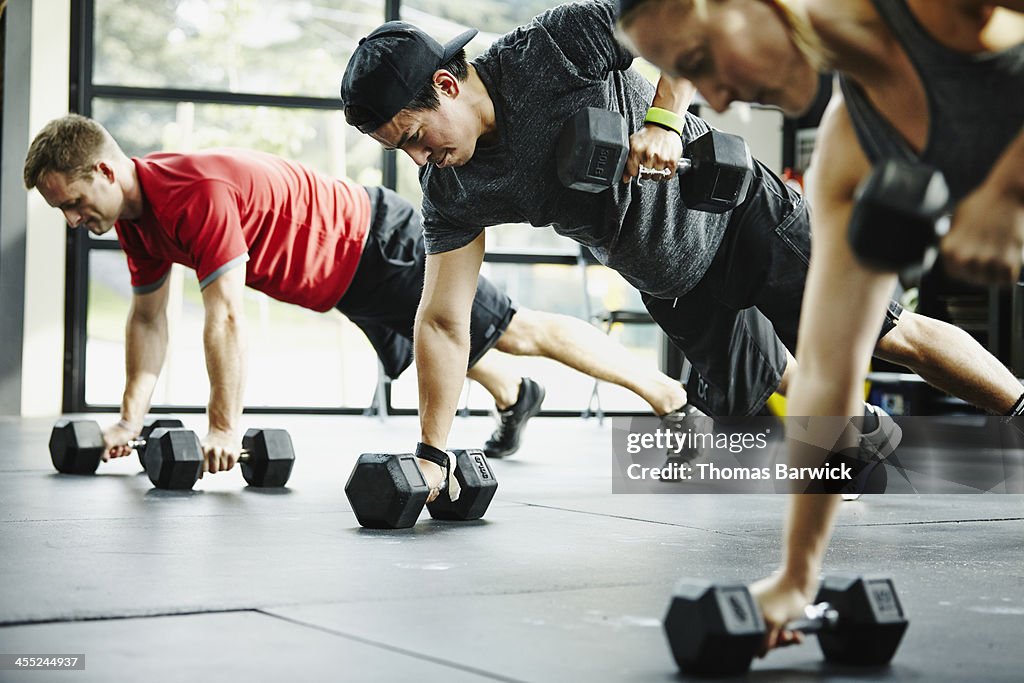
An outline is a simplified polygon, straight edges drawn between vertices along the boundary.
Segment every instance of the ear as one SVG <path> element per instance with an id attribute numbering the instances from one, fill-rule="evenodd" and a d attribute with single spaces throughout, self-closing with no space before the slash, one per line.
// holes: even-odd
<path id="1" fill-rule="evenodd" d="M 438 69 L 433 76 L 433 82 L 440 92 L 440 93 L 452 98 L 457 98 L 461 89 L 461 85 L 457 78 L 448 71 L 443 69 Z"/>
<path id="2" fill-rule="evenodd" d="M 108 163 L 104 161 L 97 161 L 93 167 L 94 172 L 111 183 L 113 183 L 115 179 L 115 173 L 113 167 Z"/>

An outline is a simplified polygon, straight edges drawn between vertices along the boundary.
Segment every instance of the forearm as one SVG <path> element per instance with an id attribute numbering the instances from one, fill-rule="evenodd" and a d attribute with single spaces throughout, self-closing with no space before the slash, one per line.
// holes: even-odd
<path id="1" fill-rule="evenodd" d="M 168 340 L 166 316 L 148 320 L 136 315 L 130 315 L 126 328 L 126 383 L 121 406 L 121 419 L 130 426 L 140 429 L 150 404 L 153 392 L 165 359 Z"/>
<path id="2" fill-rule="evenodd" d="M 226 312 L 220 313 L 214 312 L 207 315 L 204 331 L 204 344 L 210 387 L 210 395 L 208 409 L 209 430 L 231 432 L 238 428 L 243 408 L 243 396 L 246 368 L 246 340 L 243 320 L 240 314 Z"/>
<path id="3" fill-rule="evenodd" d="M 657 84 L 655 93 L 651 106 L 671 111 L 683 116 L 689 107 L 696 92 L 696 89 L 691 82 L 685 79 L 671 79 L 661 75 Z"/>
<path id="4" fill-rule="evenodd" d="M 447 441 L 456 410 L 469 354 L 469 330 L 445 325 L 417 318 L 414 335 L 419 394 L 419 410 L 421 426 L 421 441 L 442 450 L 446 448 Z"/>
<path id="5" fill-rule="evenodd" d="M 993 167 L 987 180 L 1008 197 L 1012 197 L 1019 205 L 1024 206 L 1024 128 L 1002 154 Z"/>
<path id="6" fill-rule="evenodd" d="M 838 494 L 791 494 L 786 523 L 784 557 L 782 572 L 784 579 L 806 594 L 811 593 L 817 585 L 818 578 L 831 535 L 841 498 Z M 808 599 L 812 599 L 814 595 L 807 595 Z"/>

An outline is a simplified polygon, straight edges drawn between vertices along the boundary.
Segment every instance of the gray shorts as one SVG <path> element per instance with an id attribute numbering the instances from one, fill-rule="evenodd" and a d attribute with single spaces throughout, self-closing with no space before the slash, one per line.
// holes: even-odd
<path id="1" fill-rule="evenodd" d="M 365 333 L 381 361 L 388 376 L 394 380 L 413 362 L 413 326 L 424 283 L 425 253 L 420 216 L 411 203 L 386 188 L 366 187 L 372 206 L 370 230 L 353 281 L 336 307 Z M 470 327 L 471 341 L 469 367 L 473 366 L 496 343 L 516 312 L 513 302 L 491 282 L 480 276 L 473 304 Z"/>
<path id="2" fill-rule="evenodd" d="M 757 191 L 768 194 L 764 201 L 748 202 L 745 213 L 735 213 L 713 262 L 699 284 L 684 296 L 671 301 L 643 295 L 644 305 L 672 342 L 684 353 L 693 367 L 686 385 L 691 403 L 711 416 L 749 416 L 759 413 L 780 382 L 787 363 L 787 349 L 794 355 L 811 247 L 810 218 L 806 204 L 800 196 L 787 188 L 764 182 Z M 879 339 L 895 327 L 903 309 L 899 303 L 891 300 Z"/>

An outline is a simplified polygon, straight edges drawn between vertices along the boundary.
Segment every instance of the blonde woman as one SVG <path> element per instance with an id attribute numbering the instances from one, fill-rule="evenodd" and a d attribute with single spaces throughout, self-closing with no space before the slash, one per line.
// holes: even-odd
<path id="1" fill-rule="evenodd" d="M 831 101 L 822 121 L 809 184 L 814 243 L 798 339 L 798 372 L 790 388 L 789 411 L 795 415 L 859 415 L 858 386 L 874 345 L 873 331 L 883 318 L 896 277 L 866 269 L 854 259 L 845 237 L 856 187 L 878 160 L 893 158 L 929 163 L 944 172 L 956 206 L 951 230 L 940 246 L 948 272 L 971 282 L 1010 284 L 1019 277 L 1024 230 L 1024 11 L 1023 1 L 935 0 L 620 0 L 619 37 L 666 73 L 692 81 L 714 109 L 723 111 L 734 100 L 776 105 L 792 116 L 805 111 L 815 99 L 819 72 L 837 71 L 841 92 Z M 813 597 L 839 496 L 795 496 L 790 503 L 782 570 L 754 587 L 771 628 L 764 649 L 798 637 L 781 629 Z M 835 442 L 837 428 L 791 434 L 791 458 L 805 458 L 799 444 L 809 441 Z M 1005 406 L 1007 414 L 1019 414 L 1024 397 Z"/>

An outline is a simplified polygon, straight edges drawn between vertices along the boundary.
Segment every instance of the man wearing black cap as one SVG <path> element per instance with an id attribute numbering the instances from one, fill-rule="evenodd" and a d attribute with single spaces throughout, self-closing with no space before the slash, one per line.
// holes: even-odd
<path id="1" fill-rule="evenodd" d="M 420 392 L 421 440 L 416 451 L 436 497 L 451 474 L 449 458 L 444 452 L 461 385 L 446 369 L 466 363 L 473 286 L 484 255 L 484 227 L 515 221 L 550 227 L 591 249 L 597 258 L 642 291 L 648 311 L 694 366 L 687 385 L 691 402 L 710 415 L 750 415 L 758 412 L 773 391 L 784 392 L 795 367 L 796 334 L 810 248 L 809 217 L 803 198 L 757 161 L 748 198 L 732 212 L 713 214 L 688 210 L 681 201 L 680 182 L 630 183 L 642 167 L 673 170 L 687 141 L 709 130 L 708 123 L 686 112 L 693 91 L 689 83 L 660 80 L 655 88 L 630 67 L 633 57 L 614 39 L 615 6 L 610 0 L 587 0 L 558 6 L 497 40 L 481 57 L 466 65 L 463 49 L 474 33 L 468 31 L 444 46 L 409 23 L 387 22 L 361 41 L 347 66 L 340 88 L 347 121 L 388 148 L 405 151 L 421 168 L 426 259 L 425 283 L 414 336 Z M 950 325 L 905 312 L 893 302 L 881 331 L 875 355 L 908 367 L 941 388 L 996 413 L 1008 394 L 1019 395 L 984 357 L 988 355 L 973 339 Z M 563 188 L 556 173 L 555 144 L 564 122 L 587 106 L 619 111 L 633 133 L 623 183 L 597 195 Z M 866 405 L 861 445 L 875 457 L 887 457 L 899 439 L 899 428 L 879 409 Z"/>
<path id="2" fill-rule="evenodd" d="M 189 154 L 161 153 L 130 159 L 104 127 L 91 119 L 73 114 L 50 121 L 36 137 L 25 158 L 25 187 L 38 189 L 49 204 L 62 210 L 72 228 L 82 226 L 99 235 L 114 228 L 125 252 L 134 292 L 127 338 L 127 380 L 120 422 L 104 431 L 110 455 L 117 458 L 132 452 L 125 444 L 139 432 L 162 361 L 164 317 L 172 262 L 195 269 L 206 309 L 206 346 L 211 389 L 211 433 L 203 445 L 213 472 L 229 450 L 237 460 L 245 371 L 238 349 L 245 347 L 245 326 L 238 323 L 245 284 L 279 300 L 322 312 L 337 308 L 367 335 L 388 377 L 397 378 L 411 365 L 414 320 L 424 280 L 424 246 L 419 214 L 409 202 L 392 191 L 328 177 L 298 163 L 252 150 L 207 150 Z M 638 372 L 629 351 L 588 323 L 571 316 L 539 312 L 519 307 L 495 285 L 482 276 L 473 288 L 471 353 L 465 367 L 451 369 L 480 383 L 494 398 L 499 424 L 483 449 L 490 458 L 516 453 L 527 422 L 540 411 L 546 390 L 536 380 L 513 373 L 491 350 L 547 358 L 634 391 L 660 413 L 686 400 L 683 385 L 649 366 Z"/>

